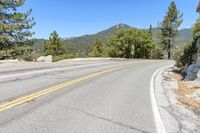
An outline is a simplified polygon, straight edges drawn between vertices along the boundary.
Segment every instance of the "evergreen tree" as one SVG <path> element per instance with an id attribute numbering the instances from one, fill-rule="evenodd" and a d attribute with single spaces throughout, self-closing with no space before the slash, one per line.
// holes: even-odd
<path id="1" fill-rule="evenodd" d="M 93 57 L 102 57 L 104 52 L 103 43 L 101 39 L 99 38 L 97 38 L 95 43 L 93 44 L 91 53 L 89 55 Z"/>
<path id="2" fill-rule="evenodd" d="M 29 16 L 32 10 L 31 9 L 25 13 L 21 13 L 17 11 L 17 8 L 23 5 L 24 4 L 24 0 L 0 0 L 0 50 L 14 45 L 12 44 L 24 44 L 28 39 L 28 37 L 30 37 L 34 34 L 28 30 L 30 29 L 35 25 L 34 18 L 29 18 Z"/>
<path id="3" fill-rule="evenodd" d="M 200 19 L 198 19 L 194 25 L 193 28 L 193 42 L 195 45 L 200 37 Z"/>
<path id="4" fill-rule="evenodd" d="M 188 58 L 188 59 L 187 63 L 190 64 L 194 63 L 197 57 L 197 51 L 198 53 L 197 49 L 198 51 L 197 46 L 198 40 L 200 37 L 200 19 L 198 19 L 192 28 L 193 30 L 193 38 L 191 46 L 190 44 L 187 50 L 186 48 L 185 51 L 184 50 L 186 57 L 184 58 Z"/>
<path id="5" fill-rule="evenodd" d="M 44 54 L 47 55 L 51 55 L 55 56 L 62 55 L 67 53 L 67 51 L 64 47 L 63 43 L 61 43 L 61 39 L 59 37 L 58 33 L 55 31 L 52 33 L 51 34 L 48 41 L 45 41 L 44 46 Z"/>
<path id="6" fill-rule="evenodd" d="M 153 35 L 153 30 L 152 25 L 150 25 L 149 32 L 151 35 L 152 37 Z"/>
<path id="7" fill-rule="evenodd" d="M 171 57 L 171 46 L 173 43 L 175 38 L 178 34 L 178 28 L 182 23 L 183 20 L 182 19 L 183 14 L 179 12 L 174 1 L 172 1 L 168 9 L 166 16 L 164 18 L 163 22 L 161 24 L 160 31 L 160 35 L 159 35 L 161 42 L 164 46 L 164 48 L 167 54 L 167 58 L 170 59 Z"/>
<path id="8" fill-rule="evenodd" d="M 149 32 L 149 31 L 133 29 L 129 29 L 125 30 L 122 30 L 118 32 L 115 36 L 110 39 L 108 47 L 109 56 L 114 57 L 131 58 L 135 57 L 136 58 L 151 58 L 152 56 L 152 52 L 155 47 L 155 44 L 151 35 Z"/>
<path id="9" fill-rule="evenodd" d="M 132 53 L 134 52 L 130 51 L 133 49 L 133 36 L 135 36 L 135 33 L 136 31 L 132 29 L 127 29 L 129 30 L 121 30 L 114 36 L 110 39 L 108 47 L 109 47 L 109 56 L 114 57 L 130 58 L 132 57 Z"/>

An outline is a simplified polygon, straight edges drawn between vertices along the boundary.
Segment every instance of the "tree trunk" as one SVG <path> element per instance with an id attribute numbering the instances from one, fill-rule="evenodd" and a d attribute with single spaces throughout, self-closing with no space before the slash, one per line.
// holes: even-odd
<path id="1" fill-rule="evenodd" d="M 168 53 L 168 59 L 171 59 L 171 41 L 170 39 L 168 46 L 168 51 L 167 49 Z"/>
<path id="2" fill-rule="evenodd" d="M 168 59 L 171 59 L 171 53 L 172 52 L 168 51 Z"/>

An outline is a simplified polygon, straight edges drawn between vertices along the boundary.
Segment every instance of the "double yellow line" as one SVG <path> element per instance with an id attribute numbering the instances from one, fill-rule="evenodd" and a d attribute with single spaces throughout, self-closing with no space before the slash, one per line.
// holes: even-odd
<path id="1" fill-rule="evenodd" d="M 64 88 L 66 87 L 82 81 L 95 77 L 111 72 L 127 68 L 134 66 L 132 65 L 127 65 L 125 66 L 117 67 L 105 70 L 91 74 L 85 76 L 69 81 L 66 82 L 49 88 L 45 89 L 42 90 L 25 96 L 20 97 L 14 100 L 0 104 L 0 112 L 6 110 L 20 105 L 26 103 L 30 101 L 32 101 L 38 98 L 51 93 Z"/>

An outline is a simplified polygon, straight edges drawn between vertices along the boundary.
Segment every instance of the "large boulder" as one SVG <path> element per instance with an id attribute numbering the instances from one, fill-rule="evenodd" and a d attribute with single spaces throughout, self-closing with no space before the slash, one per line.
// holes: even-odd
<path id="1" fill-rule="evenodd" d="M 194 64 L 190 65 L 186 71 L 186 75 L 185 80 L 188 80 L 189 81 L 197 79 L 199 77 L 197 75 L 200 70 L 200 64 Z"/>
<path id="2" fill-rule="evenodd" d="M 51 63 L 52 61 L 52 55 L 47 55 L 49 56 L 42 56 L 38 58 L 37 57 L 37 62 L 42 62 Z"/>

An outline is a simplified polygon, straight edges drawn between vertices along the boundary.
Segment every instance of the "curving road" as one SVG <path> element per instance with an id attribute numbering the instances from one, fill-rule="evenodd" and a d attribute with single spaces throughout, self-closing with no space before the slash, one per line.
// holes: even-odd
<path id="1" fill-rule="evenodd" d="M 156 128 L 151 104 L 150 89 L 150 81 L 154 72 L 161 67 L 173 64 L 173 61 L 149 60 L 96 60 L 87 60 L 83 61 L 73 61 L 54 63 L 34 63 L 0 64 L 0 132 L 3 133 L 156 133 Z"/>

